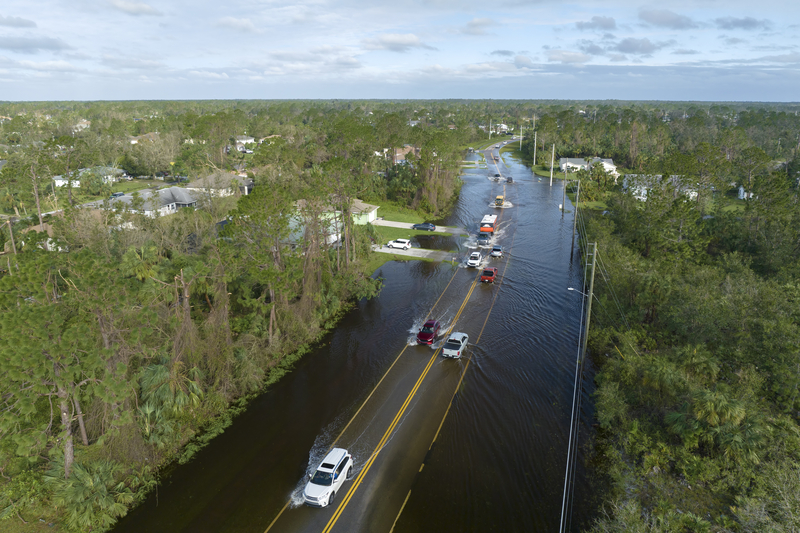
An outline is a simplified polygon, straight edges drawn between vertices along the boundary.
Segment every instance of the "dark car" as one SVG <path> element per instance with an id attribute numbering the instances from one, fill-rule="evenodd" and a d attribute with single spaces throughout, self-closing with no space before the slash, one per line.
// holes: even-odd
<path id="1" fill-rule="evenodd" d="M 480 281 L 483 282 L 493 283 L 495 280 L 497 275 L 498 269 L 494 267 L 484 269 L 481 275 Z"/>
<path id="2" fill-rule="evenodd" d="M 414 224 L 412 225 L 412 229 L 416 230 L 435 231 L 436 227 L 434 224 L 428 222 L 424 222 L 426 223 Z"/>
<path id="3" fill-rule="evenodd" d="M 431 319 L 427 321 L 419 331 L 417 335 L 417 340 L 419 344 L 432 345 L 434 341 L 439 334 L 440 328 L 441 327 L 439 322 Z"/>
<path id="4" fill-rule="evenodd" d="M 509 183 L 513 183 L 513 178 L 510 176 L 507 177 L 507 182 Z"/>
<path id="5" fill-rule="evenodd" d="M 477 236 L 477 244 L 480 246 L 485 246 L 489 244 L 490 242 L 490 236 L 488 235 L 484 232 L 483 232 Z"/>

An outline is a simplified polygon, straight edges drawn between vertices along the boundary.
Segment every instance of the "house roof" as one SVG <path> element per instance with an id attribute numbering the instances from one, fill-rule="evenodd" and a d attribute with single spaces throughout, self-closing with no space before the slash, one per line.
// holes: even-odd
<path id="1" fill-rule="evenodd" d="M 379 206 L 368 204 L 357 198 L 354 198 L 350 210 L 352 214 L 370 213 L 377 210 Z"/>
<path id="2" fill-rule="evenodd" d="M 587 161 L 583 158 L 560 158 L 559 161 L 560 165 L 571 164 L 569 165 L 583 166 L 588 165 Z"/>
<path id="3" fill-rule="evenodd" d="M 154 211 L 171 204 L 176 204 L 180 206 L 190 206 L 198 203 L 188 190 L 180 187 L 170 187 L 156 191 L 147 190 L 143 191 L 139 191 L 139 195 L 144 201 L 144 209 Z M 111 200 L 112 205 L 115 203 L 120 202 L 130 206 L 134 198 L 132 194 L 126 194 Z"/>

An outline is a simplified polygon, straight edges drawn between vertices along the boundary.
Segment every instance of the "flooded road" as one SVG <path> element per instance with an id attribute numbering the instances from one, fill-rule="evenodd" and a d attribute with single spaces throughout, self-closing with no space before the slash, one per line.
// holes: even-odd
<path id="1" fill-rule="evenodd" d="M 446 223 L 476 233 L 483 214 L 501 215 L 493 243 L 505 246 L 506 257 L 483 263 L 498 267 L 502 276 L 495 285 L 473 284 L 478 271 L 445 263 L 389 262 L 377 272 L 386 282 L 379 298 L 359 303 L 315 351 L 305 356 L 286 377 L 253 402 L 245 413 L 188 464 L 175 468 L 155 493 L 120 522 L 114 531 L 215 532 L 222 531 L 263 532 L 274 522 L 271 531 L 476 531 L 557 531 L 559 523 L 581 302 L 578 295 L 565 289 L 582 285 L 578 253 L 571 259 L 572 215 L 560 213 L 562 185 L 532 177 L 529 169 L 504 156 L 499 169 L 502 176 L 513 175 L 514 183 L 489 180 L 487 170 L 468 169 L 458 205 Z M 342 492 L 357 486 L 344 507 L 345 493 L 329 508 L 316 509 L 298 505 L 306 477 L 335 441 L 354 455 L 354 480 L 346 482 Z M 409 342 L 427 315 L 470 335 L 469 359 L 445 360 L 433 348 Z M 477 248 L 473 237 L 443 237 L 442 246 L 460 248 L 462 258 L 476 248 L 485 255 L 491 247 Z M 588 502 L 589 487 L 579 466 L 574 501 Z M 573 531 L 594 511 L 576 503 Z M 509 209 L 487 207 L 504 190 Z M 583 405 L 591 408 L 587 378 Z M 581 418 L 588 424 L 590 411 Z"/>

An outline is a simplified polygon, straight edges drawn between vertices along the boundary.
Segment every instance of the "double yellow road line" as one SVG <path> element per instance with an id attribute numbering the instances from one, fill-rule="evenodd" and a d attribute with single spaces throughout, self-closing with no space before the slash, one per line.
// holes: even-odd
<path id="1" fill-rule="evenodd" d="M 437 348 L 420 376 L 391 423 L 359 474 L 351 487 L 324 529 L 322 533 L 329 533 L 349 503 L 364 478 L 367 474 L 403 416 L 409 404 L 414 397 L 437 357 L 442 348 Z M 446 332 L 445 337 L 450 333 L 458 320 L 477 284 L 479 279 L 477 275 L 454 319 L 450 328 Z"/>

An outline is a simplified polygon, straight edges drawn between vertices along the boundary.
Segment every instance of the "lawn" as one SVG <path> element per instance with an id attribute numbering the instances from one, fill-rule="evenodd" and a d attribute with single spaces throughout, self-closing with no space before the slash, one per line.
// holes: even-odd
<path id="1" fill-rule="evenodd" d="M 371 276 L 382 266 L 386 263 L 392 261 L 408 261 L 412 260 L 417 261 L 438 262 L 436 260 L 425 257 L 416 257 L 396 255 L 379 252 L 373 252 L 370 256 L 369 260 L 364 264 L 363 271 L 366 274 Z M 452 261 L 442 261 L 444 262 L 454 264 Z"/>
<path id="2" fill-rule="evenodd" d="M 390 221 L 411 223 L 411 224 L 424 222 L 423 218 L 416 211 L 389 203 L 383 201 L 382 204 L 379 208 L 378 215 L 384 219 Z"/>

